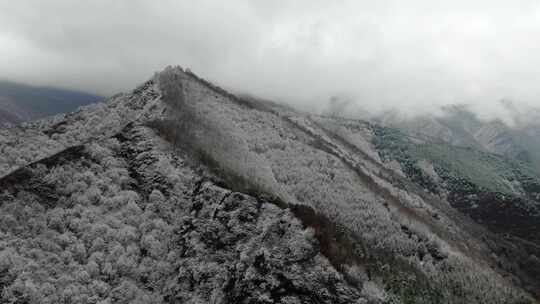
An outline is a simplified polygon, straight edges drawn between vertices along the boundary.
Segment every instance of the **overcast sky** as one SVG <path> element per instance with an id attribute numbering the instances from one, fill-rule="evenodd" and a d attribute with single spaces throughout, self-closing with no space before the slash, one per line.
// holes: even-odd
<path id="1" fill-rule="evenodd" d="M 532 105 L 540 105 L 540 0 L 486 0 L 332 1 L 302 0 L 298 1 L 260 0 L 208 1 L 76 0 L 0 0 L 0 78 L 30 83 L 74 88 L 107 95 L 131 89 L 168 65 L 181 65 L 225 87 L 318 108 L 332 96 L 340 96 L 368 108 L 399 106 L 406 109 L 427 108 L 431 105 L 458 103 L 471 103 L 477 107 L 493 108 L 496 101 L 505 98 Z"/>

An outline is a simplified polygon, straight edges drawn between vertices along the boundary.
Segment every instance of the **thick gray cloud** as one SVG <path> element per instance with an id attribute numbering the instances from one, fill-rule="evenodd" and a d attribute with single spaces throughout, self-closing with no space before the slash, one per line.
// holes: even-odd
<path id="1" fill-rule="evenodd" d="M 496 113 L 495 101 L 505 98 L 531 105 L 540 105 L 540 2 L 532 0 L 515 0 L 437 1 L 431 0 L 393 1 L 245 0 L 226 1 L 120 0 L 116 1 L 98 0 L 81 1 L 65 0 L 0 0 L 0 77 L 26 82 L 82 89 L 103 94 L 110 94 L 131 88 L 167 65 L 179 64 L 223 86 L 271 98 L 293 101 L 301 105 L 318 109 L 332 96 L 339 96 L 368 108 L 384 108 L 398 106 L 404 109 L 427 109 L 437 105 L 455 103 L 472 103 L 474 107 Z"/>

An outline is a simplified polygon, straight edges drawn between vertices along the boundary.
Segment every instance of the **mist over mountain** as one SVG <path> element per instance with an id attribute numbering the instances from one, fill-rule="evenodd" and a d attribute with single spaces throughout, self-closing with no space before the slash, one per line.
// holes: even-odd
<path id="1" fill-rule="evenodd" d="M 451 106 L 445 107 L 435 114 L 426 114 L 412 117 L 402 116 L 397 113 L 386 113 L 372 118 L 373 120 L 385 125 L 401 129 L 409 133 L 429 141 L 442 142 L 458 146 L 475 148 L 525 162 L 540 172 L 540 124 L 538 119 L 540 111 L 534 108 L 529 108 L 527 113 L 517 111 L 513 104 L 505 102 L 503 107 L 507 110 L 499 113 L 502 118 L 483 118 L 467 106 Z"/>
<path id="2" fill-rule="evenodd" d="M 401 1 L 387 0 L 374 3 L 348 0 L 333 2 L 317 0 L 285 1 L 263 1 L 239 0 L 233 5 L 205 0 L 195 6 L 190 1 L 168 1 L 158 3 L 141 1 L 121 1 L 111 5 L 102 1 L 88 1 L 77 5 L 61 0 L 46 1 L 32 0 L 21 2 L 0 1 L 0 44 L 4 52 L 0 62 L 0 76 L 26 83 L 73 88 L 102 95 L 111 95 L 136 86 L 140 80 L 169 64 L 178 62 L 193 69 L 206 78 L 234 92 L 244 92 L 267 99 L 287 102 L 305 110 L 321 111 L 332 96 L 338 96 L 370 111 L 386 111 L 395 108 L 410 114 L 432 112 L 445 105 L 471 104 L 477 114 L 497 118 L 500 111 L 499 100 L 508 99 L 524 106 L 539 106 L 540 42 L 531 38 L 540 35 L 540 3 L 532 0 L 504 1 L 500 0 L 454 1 L 443 3 L 426 0 Z"/>
<path id="3" fill-rule="evenodd" d="M 86 93 L 76 91 L 42 87 L 38 87 L 4 81 L 0 81 L 0 125 L 4 125 L 8 124 L 12 125 L 31 120 L 46 117 L 60 113 L 71 112 L 81 106 L 97 102 L 103 99 L 102 97 Z"/>

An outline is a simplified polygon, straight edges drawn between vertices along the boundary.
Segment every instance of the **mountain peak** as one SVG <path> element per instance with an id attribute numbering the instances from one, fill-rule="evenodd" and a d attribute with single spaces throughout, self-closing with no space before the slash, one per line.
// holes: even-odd
<path id="1" fill-rule="evenodd" d="M 258 100 L 238 97 L 180 67 L 168 67 L 130 93 L 114 96 L 106 102 L 16 128 L 0 130 L 0 172 L 2 228 L 9 242 L 1 244 L 0 255 L 12 263 L 0 264 L 10 276 L 3 282 L 5 297 L 16 298 L 22 294 L 54 301 L 55 292 L 41 293 L 41 289 L 102 288 L 92 294 L 99 302 L 125 298 L 131 301 L 236 303 L 241 302 L 296 303 L 457 303 L 520 303 L 531 299 L 529 292 L 537 292 L 536 264 L 521 265 L 510 257 L 518 256 L 535 259 L 538 240 L 530 232 L 537 228 L 538 218 L 523 211 L 540 210 L 533 199 L 540 179 L 522 169 L 510 183 L 508 174 L 493 170 L 507 163 L 493 154 L 438 145 L 425 146 L 395 130 L 367 122 L 306 114 Z M 484 202 L 491 200 L 506 211 L 503 218 Z M 471 163 L 481 167 L 487 178 L 467 169 Z M 34 294 L 26 289 L 29 273 L 37 290 Z M 516 218 L 523 219 L 519 229 L 505 223 Z M 14 205 L 29 211 L 19 217 Z M 44 251 L 56 258 L 46 263 Z M 490 220 L 487 225 L 480 224 L 481 215 Z M 524 203 L 517 206 L 507 204 L 514 199 Z M 38 245 L 33 239 L 43 239 L 47 246 Z M 448 157 L 461 157 L 448 166 Z M 64 279 L 48 280 L 57 274 Z M 43 220 L 43 226 L 29 224 Z"/>

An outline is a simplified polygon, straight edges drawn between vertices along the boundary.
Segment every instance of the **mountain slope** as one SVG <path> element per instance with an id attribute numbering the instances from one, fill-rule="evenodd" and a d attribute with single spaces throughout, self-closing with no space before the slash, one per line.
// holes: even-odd
<path id="1" fill-rule="evenodd" d="M 29 86 L 10 82 L 0 82 L 0 125 L 10 124 L 12 125 L 33 119 L 42 118 L 48 116 L 72 111 L 81 106 L 86 105 L 100 101 L 101 97 L 85 93 L 67 90 Z"/>
<path id="2" fill-rule="evenodd" d="M 388 166 L 378 144 L 378 128 L 365 122 L 308 115 L 272 104 L 239 98 L 179 68 L 168 68 L 131 93 L 116 96 L 106 103 L 89 106 L 77 112 L 2 131 L 0 169 L 2 231 L 0 247 L 2 282 L 4 299 L 63 301 L 94 301 L 220 303 L 533 303 L 524 289 L 538 281 L 492 247 L 502 237 L 478 225 L 452 207 L 444 197 L 427 192 L 405 172 Z"/>

